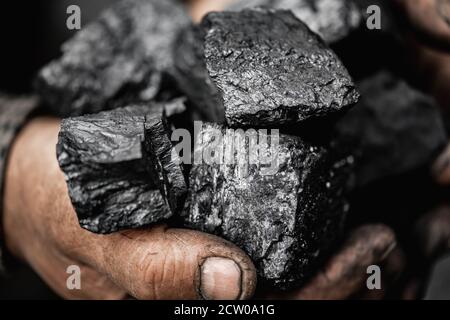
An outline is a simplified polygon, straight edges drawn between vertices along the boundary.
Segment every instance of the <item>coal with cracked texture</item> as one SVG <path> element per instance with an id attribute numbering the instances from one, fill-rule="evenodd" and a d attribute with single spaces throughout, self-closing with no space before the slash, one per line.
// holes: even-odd
<path id="1" fill-rule="evenodd" d="M 123 229 L 140 227 L 170 219 L 183 203 L 186 191 L 186 186 L 180 165 L 175 161 L 163 113 L 164 104 L 130 106 L 97 114 L 65 119 L 62 122 L 57 149 L 57 155 L 60 166 L 66 177 L 70 197 L 82 227 L 96 233 L 109 233 Z"/>
<path id="2" fill-rule="evenodd" d="M 300 284 L 315 271 L 315 267 L 342 231 L 345 214 L 348 209 L 345 199 L 346 185 L 351 164 L 347 159 L 336 159 L 325 147 L 312 144 L 299 137 L 280 134 L 278 140 L 274 132 L 262 132 L 258 135 L 248 135 L 251 139 L 245 138 L 244 132 L 240 133 L 216 124 L 204 124 L 200 133 L 195 151 L 195 159 L 204 159 L 195 163 L 190 173 L 190 188 L 185 209 L 183 213 L 186 226 L 223 237 L 241 247 L 254 261 L 262 281 L 280 289 L 287 289 Z M 260 141 L 259 149 L 255 149 L 249 141 Z M 271 159 L 279 159 L 270 167 Z M 208 154 L 214 155 L 209 159 Z"/>
<path id="3" fill-rule="evenodd" d="M 338 58 L 317 35 L 310 31 L 308 27 L 294 16 L 290 11 L 265 9 L 248 9 L 238 12 L 221 12 L 208 14 L 203 20 L 200 27 L 191 29 L 199 34 L 191 36 L 187 42 L 192 44 L 189 62 L 191 67 L 186 66 L 186 61 L 175 59 L 182 65 L 177 68 L 185 71 L 179 77 L 179 82 L 184 83 L 189 97 L 198 98 L 198 92 L 192 93 L 195 88 L 188 82 L 203 81 L 203 93 L 205 97 L 193 101 L 194 105 L 200 99 L 199 108 L 203 107 L 204 101 L 211 101 L 207 106 L 217 114 L 223 113 L 224 122 L 233 127 L 251 126 L 258 127 L 266 127 L 297 123 L 307 119 L 321 117 L 336 113 L 352 106 L 357 102 L 359 97 L 352 79 Z M 191 77 L 186 70 L 190 68 L 196 70 Z M 205 41 L 199 44 L 195 41 Z M 207 72 L 201 69 L 206 67 Z"/>
<path id="4" fill-rule="evenodd" d="M 163 81 L 173 68 L 173 51 L 178 32 L 190 24 L 190 20 L 182 5 L 173 0 L 123 0 L 104 11 L 97 20 L 84 27 L 71 39 L 63 45 L 61 57 L 42 68 L 36 80 L 36 88 L 52 111 L 61 117 L 77 116 L 89 113 L 94 113 L 130 103 L 147 102 L 158 96 L 164 88 Z"/>

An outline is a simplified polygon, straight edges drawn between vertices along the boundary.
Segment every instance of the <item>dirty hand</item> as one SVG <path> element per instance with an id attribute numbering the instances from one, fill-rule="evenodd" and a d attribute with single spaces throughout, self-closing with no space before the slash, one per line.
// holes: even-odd
<path id="1" fill-rule="evenodd" d="M 5 240 L 8 249 L 15 255 L 23 259 L 60 295 L 65 298 L 96 299 L 118 299 L 130 296 L 141 299 L 246 299 L 253 295 L 256 282 L 256 273 L 251 260 L 237 247 L 217 237 L 193 231 L 169 228 L 162 225 L 143 230 L 126 231 L 110 235 L 97 235 L 81 229 L 70 201 L 63 175 L 57 163 L 55 149 L 59 127 L 59 120 L 51 118 L 38 118 L 31 121 L 18 136 L 12 148 L 6 173 L 3 223 Z M 66 284 L 68 276 L 67 269 L 71 264 L 81 268 L 81 290 L 69 290 Z"/>
<path id="2" fill-rule="evenodd" d="M 268 294 L 269 298 L 281 299 L 320 300 L 367 299 L 383 299 L 391 286 L 395 285 L 395 281 L 404 269 L 405 265 L 404 254 L 398 246 L 394 232 L 387 226 L 375 224 L 361 226 L 353 231 L 344 242 L 341 248 L 332 256 L 321 270 L 300 289 L 278 295 Z M 372 271 L 368 266 L 376 266 L 380 268 L 380 288 L 368 288 L 367 283 Z M 371 285 L 375 284 L 369 281 Z"/>
<path id="3" fill-rule="evenodd" d="M 81 229 L 77 222 L 76 215 L 70 201 L 63 175 L 56 161 L 55 148 L 60 121 L 52 118 L 37 118 L 29 123 L 20 133 L 11 151 L 6 174 L 3 224 L 6 244 L 10 251 L 30 264 L 36 271 L 57 293 L 66 298 L 95 299 L 118 299 L 130 296 L 141 299 L 244 299 L 252 297 L 256 286 L 256 274 L 252 262 L 239 248 L 217 237 L 193 231 L 156 226 L 146 230 L 125 231 L 110 235 L 97 235 Z M 260 294 L 264 297 L 294 299 L 344 299 L 360 293 L 365 284 L 367 265 L 376 264 L 385 266 L 389 274 L 395 274 L 402 266 L 401 259 L 396 248 L 395 235 L 386 227 L 374 225 L 362 227 L 356 230 L 320 272 L 303 288 L 282 294 Z M 67 286 L 67 268 L 72 265 L 80 266 L 81 272 L 81 290 L 70 290 Z"/>

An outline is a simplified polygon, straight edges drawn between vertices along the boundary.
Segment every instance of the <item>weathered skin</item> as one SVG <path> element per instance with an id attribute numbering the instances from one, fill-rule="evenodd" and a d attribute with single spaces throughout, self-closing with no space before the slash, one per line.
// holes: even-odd
<path id="1" fill-rule="evenodd" d="M 359 186 L 365 185 L 381 178 L 406 172 L 431 162 L 444 147 L 447 139 L 441 113 L 432 98 L 416 90 L 403 81 L 387 71 L 382 71 L 360 82 L 359 88 L 362 98 L 358 105 L 340 120 L 337 125 L 338 148 L 352 148 L 356 156 L 356 181 Z"/>
<path id="2" fill-rule="evenodd" d="M 301 20 L 313 31 L 318 34 L 328 43 L 334 43 L 344 38 L 352 31 L 358 28 L 362 21 L 362 13 L 351 0 L 237 0 L 228 7 L 229 10 L 240 10 L 245 8 L 260 7 L 269 7 L 279 9 L 291 10 L 297 18 Z"/>
<path id="3" fill-rule="evenodd" d="M 336 56 L 323 42 L 318 36 L 313 33 L 289 11 L 258 9 L 249 9 L 239 12 L 210 13 L 203 19 L 200 29 L 194 29 L 201 34 L 190 37 L 194 40 L 204 38 L 204 61 L 198 59 L 194 75 L 181 80 L 182 83 L 203 80 L 206 97 L 202 98 L 199 103 L 201 108 L 204 101 L 211 100 L 209 105 L 216 113 L 224 112 L 225 123 L 233 127 L 247 126 L 268 127 L 301 122 L 309 118 L 325 116 L 349 108 L 358 101 L 359 96 L 347 71 Z M 193 60 L 198 56 L 200 45 L 194 43 Z M 216 86 L 222 102 L 218 103 Z M 179 69 L 188 70 L 185 62 Z M 201 70 L 206 63 L 208 74 Z M 188 86 L 188 91 L 194 90 Z"/>
<path id="4" fill-rule="evenodd" d="M 249 165 L 249 157 L 256 155 L 248 143 L 239 147 L 235 145 L 237 152 L 232 158 L 236 160 L 235 165 L 222 165 L 205 162 L 193 166 L 190 175 L 190 192 L 188 196 L 187 209 L 184 214 L 187 226 L 224 237 L 242 248 L 255 262 L 259 275 L 264 281 L 281 289 L 286 289 L 299 284 L 311 274 L 320 259 L 340 233 L 345 216 L 346 204 L 343 198 L 348 175 L 349 164 L 346 160 L 334 162 L 331 155 L 325 148 L 313 145 L 296 136 L 280 135 L 278 148 L 273 149 L 274 154 L 278 154 L 278 170 L 266 175 L 262 174 L 265 160 Z M 201 139 L 195 150 L 197 156 L 213 145 L 212 136 L 217 131 L 224 133 L 223 146 L 229 147 L 233 144 L 234 134 L 219 125 L 205 124 L 200 134 Z M 267 136 L 263 135 L 258 138 L 266 141 Z"/>
<path id="5" fill-rule="evenodd" d="M 172 145 L 167 134 L 161 105 L 139 105 L 82 117 L 65 119 L 62 123 L 57 150 L 59 164 L 65 174 L 69 190 L 69 194 L 78 216 L 80 224 L 83 228 L 96 233 L 109 233 L 126 228 L 140 227 L 170 218 L 184 199 L 186 187 L 180 166 L 171 162 Z"/>
<path id="6" fill-rule="evenodd" d="M 93 113 L 135 102 L 150 101 L 164 89 L 162 80 L 173 69 L 173 46 L 178 32 L 190 23 L 190 19 L 184 11 L 182 5 L 172 0 L 123 0 L 109 9 L 105 10 L 96 21 L 86 26 L 62 47 L 63 54 L 61 58 L 52 62 L 41 70 L 36 83 L 36 87 L 49 106 L 58 115 L 64 117 L 82 115 L 86 113 Z"/>

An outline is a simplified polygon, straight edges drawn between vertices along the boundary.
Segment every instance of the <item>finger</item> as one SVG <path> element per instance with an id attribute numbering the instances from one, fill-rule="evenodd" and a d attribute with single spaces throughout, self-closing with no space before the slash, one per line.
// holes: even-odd
<path id="1" fill-rule="evenodd" d="M 438 255 L 438 254 L 446 252 L 450 247 L 450 207 L 446 206 L 443 206 L 426 215 L 418 221 L 416 228 L 416 233 L 418 238 L 418 242 L 423 255 L 428 258 L 432 258 Z"/>
<path id="2" fill-rule="evenodd" d="M 450 143 L 437 159 L 434 164 L 432 170 L 433 175 L 436 182 L 442 185 L 449 185 L 450 183 Z"/>
<path id="3" fill-rule="evenodd" d="M 379 266 L 382 273 L 381 276 L 381 289 L 369 290 L 365 281 L 369 275 L 367 273 L 363 280 L 362 290 L 359 292 L 350 297 L 365 300 L 380 300 L 385 298 L 388 293 L 392 292 L 395 294 L 403 289 L 403 281 L 398 281 L 402 273 L 406 266 L 405 254 L 397 245 L 386 258 L 382 261 L 374 263 L 374 264 Z"/>
<path id="4" fill-rule="evenodd" d="M 62 217 L 55 217 L 56 224 L 65 231 L 65 235 L 59 243 L 60 250 L 108 276 L 113 282 L 133 296 L 140 299 L 246 299 L 252 297 L 256 284 L 256 271 L 250 259 L 237 247 L 217 237 L 189 230 L 169 229 L 162 226 L 154 227 L 148 230 L 132 230 L 110 235 L 96 235 L 80 228 L 76 220 L 76 215 L 70 203 L 65 184 L 58 187 L 66 192 L 58 192 L 54 203 L 58 204 L 59 211 L 67 213 Z M 64 180 L 56 178 L 55 183 L 61 184 Z"/>
<path id="5" fill-rule="evenodd" d="M 395 265 L 395 272 L 402 268 L 402 264 L 397 261 L 394 263 L 400 256 L 399 250 L 396 245 L 396 239 L 392 230 L 385 226 L 381 225 L 370 225 L 361 227 L 354 231 L 339 253 L 331 258 L 322 271 L 317 274 L 307 285 L 299 290 L 286 294 L 283 298 L 292 299 L 312 300 L 321 299 L 343 299 L 348 298 L 358 293 L 366 286 L 367 272 L 367 267 L 374 264 L 380 266 L 390 260 L 388 270 L 392 272 L 391 268 Z"/>
<path id="6" fill-rule="evenodd" d="M 418 0 L 414 1 L 408 0 L 395 0 L 395 1 L 404 17 L 407 19 L 408 24 L 421 39 L 423 41 L 434 46 L 448 50 L 450 49 L 450 0 Z"/>
<path id="7" fill-rule="evenodd" d="M 115 283 L 126 290 L 133 296 L 139 299 L 222 299 L 229 300 L 252 298 L 256 284 L 256 271 L 250 259 L 237 247 L 217 237 L 189 230 L 171 229 L 161 226 L 145 230 L 133 230 L 107 236 L 93 236 L 102 238 L 97 242 L 102 248 L 102 252 L 91 258 L 91 263 L 104 273 L 109 275 Z"/>
<path id="8" fill-rule="evenodd" d="M 195 22 L 200 22 L 204 15 L 210 12 L 215 11 L 221 11 L 225 9 L 227 5 L 231 3 L 236 0 L 216 0 L 212 1 L 208 0 L 191 0 L 189 5 L 190 9 L 190 13 L 192 17 Z"/>
<path id="9" fill-rule="evenodd" d="M 422 283 L 422 279 L 416 278 L 412 278 L 406 284 L 404 289 L 401 295 L 401 299 L 404 300 L 416 300 L 420 299 L 420 295 L 422 290 L 423 285 Z"/>
<path id="10" fill-rule="evenodd" d="M 250 259 L 237 247 L 217 237 L 189 230 L 170 229 L 160 226 L 145 230 L 131 230 L 109 235 L 96 235 L 80 228 L 76 220 L 76 215 L 71 206 L 69 199 L 57 199 L 60 210 L 69 213 L 65 215 L 65 219 L 60 219 L 58 225 L 65 230 L 66 237 L 62 238 L 59 244 L 60 250 L 106 275 L 119 287 L 124 289 L 131 295 L 139 299 L 247 299 L 253 295 L 256 284 L 256 271 Z M 61 192 L 58 197 L 68 198 L 67 192 Z"/>
<path id="11" fill-rule="evenodd" d="M 160 227 L 149 230 L 132 231 L 105 236 L 94 234 L 80 228 L 72 205 L 69 198 L 64 177 L 58 166 L 55 155 L 56 138 L 59 127 L 57 119 L 42 119 L 29 124 L 22 132 L 22 138 L 29 142 L 27 149 L 17 153 L 23 155 L 31 154 L 35 157 L 28 157 L 9 170 L 9 181 L 21 182 L 8 187 L 8 196 L 21 195 L 20 201 L 7 201 L 16 204 L 12 210 L 27 212 L 26 219 L 12 219 L 20 215 L 9 214 L 4 221 L 8 229 L 16 231 L 7 233 L 6 238 L 10 248 L 27 261 L 59 292 L 64 293 L 67 263 L 71 261 L 79 262 L 80 266 L 87 266 L 112 280 L 114 284 L 138 298 L 193 298 L 200 297 L 214 299 L 221 298 L 226 299 L 249 298 L 253 293 L 256 281 L 256 272 L 249 258 L 238 248 L 218 238 L 192 231 L 167 229 Z M 62 253 L 69 260 L 53 264 L 56 252 Z M 29 238 L 29 232 L 33 235 L 32 241 L 21 241 Z M 23 143 L 16 148 L 26 148 Z M 18 172 L 27 172 L 20 176 Z M 30 171 L 26 168 L 37 168 Z"/>

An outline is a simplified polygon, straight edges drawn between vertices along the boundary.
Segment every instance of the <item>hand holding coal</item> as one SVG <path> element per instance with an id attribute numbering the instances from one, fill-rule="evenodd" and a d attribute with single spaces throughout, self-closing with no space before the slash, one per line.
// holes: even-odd
<path id="1" fill-rule="evenodd" d="M 222 124 L 206 124 L 202 126 L 190 175 L 190 189 L 185 203 L 187 188 L 179 161 L 174 154 L 164 113 L 168 108 L 176 110 L 180 100 L 165 103 L 147 102 L 97 114 L 63 120 L 58 147 L 58 160 L 67 180 L 70 196 L 82 227 L 96 233 L 106 233 L 158 223 L 179 216 L 185 226 L 216 234 L 235 243 L 254 259 L 261 279 L 272 286 L 285 289 L 301 284 L 314 270 L 332 244 L 340 235 L 348 208 L 345 198 L 352 161 L 352 157 L 339 157 L 331 151 L 328 142 L 311 140 L 309 136 L 280 134 L 272 137 L 262 128 L 254 146 L 252 137 L 245 137 L 237 142 L 229 127 L 278 127 L 301 123 L 310 119 L 321 119 L 345 111 L 358 101 L 359 95 L 347 71 L 337 57 L 319 37 L 289 11 L 256 9 L 237 12 L 212 13 L 206 17 L 200 26 L 193 26 L 180 33 L 178 47 L 175 51 L 174 72 L 179 88 L 187 94 L 190 104 L 206 117 Z M 83 87 L 73 87 L 71 82 L 58 81 L 58 85 L 72 94 L 63 96 L 77 98 L 67 102 L 69 115 L 104 109 L 124 102 L 116 95 L 104 96 L 102 89 L 93 93 L 90 80 L 83 82 Z M 140 45 L 110 51 L 106 66 L 115 70 L 114 61 L 131 59 L 136 67 L 146 59 L 155 62 L 153 54 L 144 57 L 138 48 L 149 39 L 139 27 L 141 19 L 136 19 L 136 30 L 130 36 L 118 33 L 118 37 L 132 37 Z M 215 146 L 224 151 L 235 148 L 228 158 L 235 164 L 195 161 L 198 154 L 210 149 L 216 157 Z M 87 64 L 90 78 L 99 81 L 107 74 L 97 65 Z M 62 60 L 43 71 L 44 75 L 57 66 L 68 66 L 63 63 L 72 54 L 70 50 Z M 108 80 L 123 86 L 129 79 L 114 75 Z M 141 88 L 148 86 L 147 77 L 141 77 L 134 82 Z M 211 139 L 211 132 L 219 132 L 223 138 L 219 142 Z M 122 49 L 128 52 L 130 48 L 137 50 L 132 57 L 122 56 Z M 125 14 L 126 19 L 140 2 L 126 2 L 133 4 Z M 82 46 L 87 35 L 80 35 L 74 46 Z M 106 21 L 119 12 L 113 11 L 104 14 Z M 157 73 L 161 71 L 152 63 L 148 71 Z M 135 96 L 136 92 L 125 86 L 127 96 Z M 94 57 L 99 46 L 94 46 L 89 59 Z M 83 64 L 76 64 L 76 70 L 84 70 Z M 93 25 L 102 30 L 102 24 Z M 70 69 L 63 67 L 64 73 Z"/>

